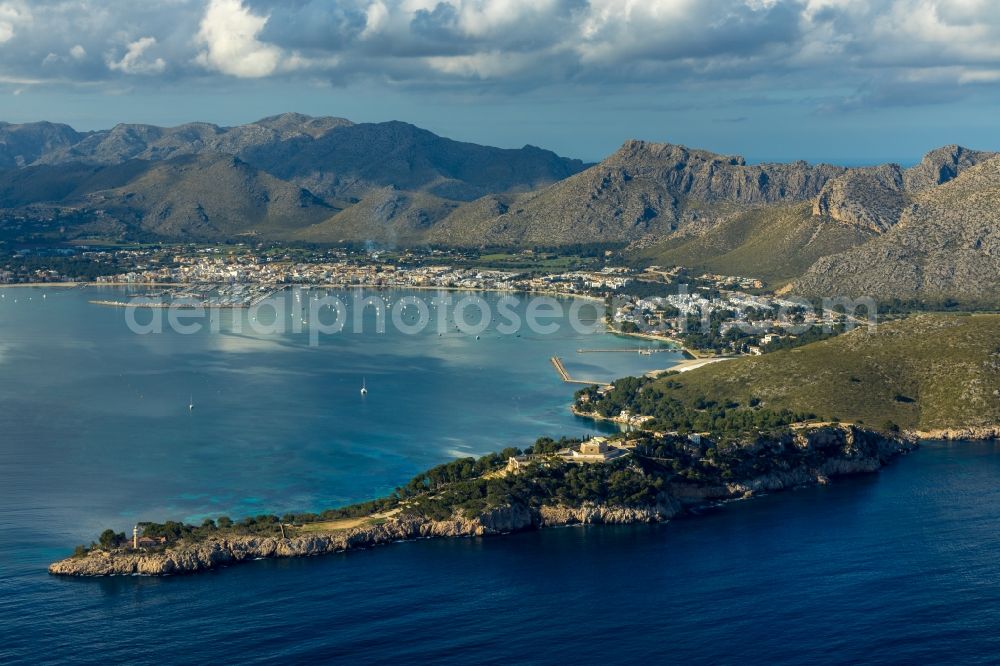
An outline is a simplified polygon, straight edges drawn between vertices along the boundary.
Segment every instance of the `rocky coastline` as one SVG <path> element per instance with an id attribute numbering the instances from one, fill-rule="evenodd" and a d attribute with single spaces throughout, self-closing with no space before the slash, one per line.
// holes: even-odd
<path id="1" fill-rule="evenodd" d="M 96 550 L 53 563 L 48 570 L 53 575 L 90 577 L 122 575 L 163 576 L 201 572 L 261 558 L 302 557 L 338 553 L 416 539 L 442 537 L 482 537 L 561 526 L 599 524 L 617 525 L 666 522 L 691 508 L 719 501 L 750 498 L 760 493 L 829 482 L 829 478 L 877 471 L 891 459 L 916 447 L 914 439 L 886 437 L 870 431 L 845 426 L 820 433 L 799 434 L 800 446 L 821 448 L 832 445 L 839 446 L 840 453 L 811 468 L 803 467 L 781 470 L 716 486 L 704 486 L 674 482 L 649 505 L 629 506 L 590 504 L 574 507 L 552 504 L 531 507 L 521 504 L 509 504 L 469 517 L 456 510 L 448 520 L 435 520 L 403 513 L 375 524 L 350 529 L 281 538 L 269 536 L 220 536 L 192 542 L 181 541 L 162 550 L 136 551 L 126 549 Z"/>
<path id="2" fill-rule="evenodd" d="M 588 506 L 580 507 L 544 506 L 535 511 L 521 505 L 505 506 L 468 519 L 457 512 L 450 520 L 438 521 L 409 516 L 395 517 L 379 524 L 328 533 L 284 538 L 253 536 L 232 536 L 178 544 L 160 551 L 138 552 L 129 550 L 93 551 L 84 556 L 68 558 L 51 564 L 48 570 L 53 575 L 85 576 L 141 575 L 158 576 L 200 572 L 260 558 L 301 557 L 338 553 L 416 539 L 440 537 L 478 537 L 577 524 L 624 524 L 664 522 L 681 512 L 680 503 L 664 495 L 655 505 L 640 507 Z"/>
<path id="3" fill-rule="evenodd" d="M 1000 426 L 962 426 L 956 427 L 935 429 L 924 431 L 911 431 L 906 434 L 913 439 L 927 441 L 939 440 L 952 441 L 960 440 L 967 441 L 977 441 L 1000 440 Z"/>

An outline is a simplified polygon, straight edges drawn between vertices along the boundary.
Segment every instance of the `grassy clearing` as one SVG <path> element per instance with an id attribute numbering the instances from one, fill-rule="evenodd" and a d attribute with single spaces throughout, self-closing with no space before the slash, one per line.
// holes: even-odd
<path id="1" fill-rule="evenodd" d="M 294 528 L 297 534 L 303 534 L 326 533 L 371 526 L 385 523 L 388 518 L 395 514 L 399 513 L 399 509 L 388 512 L 355 518 L 347 518 L 329 521 L 312 522 L 301 525 Z"/>

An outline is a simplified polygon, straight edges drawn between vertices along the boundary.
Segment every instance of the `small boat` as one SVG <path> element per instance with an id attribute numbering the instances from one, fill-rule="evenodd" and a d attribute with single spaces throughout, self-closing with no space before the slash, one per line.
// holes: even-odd
<path id="1" fill-rule="evenodd" d="M 368 393 L 366 386 L 366 379 L 363 378 L 363 382 L 362 386 L 360 390 L 360 394 L 365 397 Z"/>
<path id="2" fill-rule="evenodd" d="M 189 399 L 189 411 L 193 411 L 194 406 L 193 399 L 193 394 Z"/>

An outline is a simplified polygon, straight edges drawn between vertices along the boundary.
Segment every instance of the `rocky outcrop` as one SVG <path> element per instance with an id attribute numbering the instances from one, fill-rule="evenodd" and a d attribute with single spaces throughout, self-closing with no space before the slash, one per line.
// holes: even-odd
<path id="1" fill-rule="evenodd" d="M 126 550 L 105 551 L 96 549 L 83 556 L 67 558 L 49 566 L 50 574 L 75 576 L 146 575 L 166 575 L 192 573 L 261 558 L 314 556 L 376 546 L 404 540 L 438 537 L 477 537 L 509 533 L 536 528 L 583 523 L 623 524 L 641 522 L 658 522 L 668 520 L 678 512 L 680 505 L 665 495 L 655 505 L 646 507 L 587 506 L 576 508 L 549 506 L 535 512 L 522 505 L 512 505 L 494 509 L 470 518 L 458 512 L 447 520 L 431 520 L 409 516 L 396 517 L 379 524 L 323 534 L 282 538 L 266 536 L 238 536 L 208 539 L 193 543 L 182 542 L 163 551 L 137 552 Z"/>
<path id="2" fill-rule="evenodd" d="M 897 223 L 908 200 L 904 192 L 903 173 L 899 166 L 894 164 L 875 167 L 850 170 L 842 175 L 827 182 L 813 206 L 813 215 L 828 216 L 840 222 L 881 233 Z"/>
<path id="3" fill-rule="evenodd" d="M 817 216 L 827 216 L 841 222 L 880 233 L 884 232 L 900 221 L 912 195 L 951 181 L 970 168 L 995 157 L 997 153 L 972 150 L 956 145 L 940 147 L 926 154 L 918 165 L 905 170 L 896 164 L 884 164 L 879 166 L 850 169 L 827 182 L 814 203 L 813 214 Z"/>
<path id="4" fill-rule="evenodd" d="M 892 437 L 851 425 L 830 425 L 799 430 L 792 438 L 793 445 L 803 450 L 820 454 L 821 462 L 814 466 L 800 466 L 777 470 L 721 486 L 701 487 L 690 484 L 673 484 L 671 492 L 686 503 L 699 503 L 709 500 L 744 498 L 764 492 L 771 492 L 800 486 L 824 484 L 834 477 L 875 472 L 896 456 L 913 450 L 917 445 L 913 437 Z M 746 447 L 750 452 L 770 446 L 770 442 L 764 441 Z"/>
<path id="5" fill-rule="evenodd" d="M 651 506 L 630 507 L 595 505 L 587 505 L 579 507 L 555 506 L 542 506 L 538 511 L 538 524 L 543 527 L 577 524 L 627 524 L 664 522 L 681 512 L 681 505 L 676 499 L 662 492 L 657 498 L 657 503 Z"/>
<path id="6" fill-rule="evenodd" d="M 952 144 L 928 152 L 922 159 L 920 163 L 906 170 L 903 175 L 906 189 L 911 192 L 916 192 L 948 182 L 955 178 L 962 172 L 983 162 L 998 156 L 997 152 L 972 150 L 964 147 Z"/>
<path id="7" fill-rule="evenodd" d="M 812 297 L 870 297 L 878 301 L 922 299 L 933 303 L 949 299 L 992 306 L 1000 301 L 1000 213 L 1000 158 L 995 158 L 963 171 L 958 177 L 945 184 L 925 189 L 914 195 L 900 217 L 900 221 L 880 236 L 849 251 L 820 258 L 793 286 L 794 293 Z"/>
<path id="8" fill-rule="evenodd" d="M 944 440 L 979 441 L 1000 439 L 1000 426 L 970 426 L 918 431 L 911 431 L 910 436 L 923 440 Z"/>

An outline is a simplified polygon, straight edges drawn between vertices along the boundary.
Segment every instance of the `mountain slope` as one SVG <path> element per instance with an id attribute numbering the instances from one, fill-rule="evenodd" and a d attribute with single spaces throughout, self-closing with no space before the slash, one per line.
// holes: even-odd
<path id="1" fill-rule="evenodd" d="M 584 164 L 532 146 L 516 149 L 502 149 L 451 140 L 402 122 L 355 124 L 345 119 L 332 117 L 314 118 L 300 114 L 286 113 L 236 127 L 222 127 L 207 123 L 192 123 L 169 128 L 138 124 L 120 124 L 109 130 L 81 134 L 64 125 L 37 123 L 26 125 L 0 124 L 0 168 L 75 163 L 111 166 L 135 159 L 160 160 L 187 155 L 229 154 L 237 156 L 247 163 L 308 188 L 320 196 L 363 198 L 368 192 L 390 185 L 398 189 L 426 191 L 446 199 L 469 200 L 494 192 L 521 191 L 544 186 L 583 170 Z"/>
<path id="2" fill-rule="evenodd" d="M 843 172 L 844 168 L 825 165 L 811 166 L 806 163 L 747 165 L 743 159 L 669 144 L 628 141 L 617 152 L 599 164 L 540 191 L 525 196 L 490 220 L 458 212 L 431 233 L 431 240 L 451 239 L 458 245 L 564 245 L 582 243 L 623 243 L 650 236 L 662 236 L 691 221 L 772 203 L 802 201 L 816 196 L 827 180 Z M 492 203 L 478 204 L 477 211 L 489 210 Z M 467 217 L 475 221 L 470 230 L 464 229 Z"/>
<path id="3" fill-rule="evenodd" d="M 1000 386 L 1000 315 L 921 315 L 879 324 L 875 331 L 863 326 L 834 338 L 793 349 L 717 363 L 655 380 L 639 394 L 639 402 L 654 406 L 675 400 L 686 406 L 715 411 L 730 403 L 776 411 L 785 410 L 880 427 L 890 421 L 903 428 L 925 431 L 941 428 L 994 427 L 1000 420 L 1000 404 L 995 395 Z"/>
<path id="4" fill-rule="evenodd" d="M 873 237 L 873 232 L 839 223 L 827 217 L 813 215 L 809 202 L 788 206 L 778 205 L 754 209 L 728 218 L 699 233 L 679 234 L 642 250 L 636 256 L 637 262 L 669 266 L 678 265 L 697 271 L 758 277 L 766 281 L 771 286 L 777 286 L 801 275 L 819 258 L 846 250 L 863 243 Z"/>
<path id="5" fill-rule="evenodd" d="M 920 299 L 939 301 L 947 299 L 994 304 L 1000 302 L 1000 169 L 1000 158 L 995 158 L 963 171 L 956 179 L 942 185 L 925 189 L 913 196 L 912 204 L 903 214 L 899 222 L 883 235 L 853 250 L 820 259 L 793 287 L 794 292 L 814 296 L 839 295 L 854 297 L 870 296 L 878 301 Z"/>
<path id="6" fill-rule="evenodd" d="M 686 266 L 698 270 L 760 277 L 776 286 L 801 276 L 821 258 L 851 250 L 892 229 L 922 194 L 932 191 L 996 154 L 957 146 L 946 146 L 927 153 L 920 164 L 906 170 L 894 164 L 848 169 L 827 180 L 812 204 L 787 205 L 773 204 L 683 227 L 658 243 L 645 243 L 634 255 L 639 262 Z"/>
<path id="7" fill-rule="evenodd" d="M 158 160 L 185 155 L 220 153 L 241 156 L 252 149 L 259 148 L 302 137 L 315 138 L 334 128 L 352 124 L 347 119 L 333 117 L 313 118 L 300 114 L 289 113 L 263 119 L 249 124 L 228 128 L 206 123 L 191 123 L 169 128 L 139 124 L 120 124 L 111 129 L 91 133 L 74 142 L 39 152 L 36 163 L 53 165 L 74 162 L 98 165 L 114 165 L 133 159 Z"/>
<path id="8" fill-rule="evenodd" d="M 402 122 L 341 126 L 314 139 L 298 137 L 278 147 L 266 146 L 247 151 L 245 158 L 250 162 L 282 178 L 293 180 L 322 196 L 359 197 L 374 189 L 391 185 L 402 190 L 425 191 L 439 197 L 460 200 L 471 200 L 490 193 L 532 189 L 550 184 L 580 171 L 585 167 L 582 162 L 559 157 L 554 153 L 531 146 L 518 149 L 502 149 L 455 141 Z"/>
<path id="9" fill-rule="evenodd" d="M 919 164 L 905 170 L 895 164 L 887 164 L 874 167 L 854 168 L 831 180 L 825 185 L 814 205 L 814 214 L 829 216 L 841 222 L 880 233 L 885 231 L 897 223 L 914 195 L 922 191 L 948 182 L 966 170 L 998 155 L 991 152 L 970 150 L 956 145 L 948 145 L 927 153 Z"/>
<path id="10" fill-rule="evenodd" d="M 77 132 L 67 125 L 44 122 L 29 123 L 17 125 L 0 122 L 0 168 L 15 168 L 30 165 L 44 155 L 66 149 L 84 139 L 86 135 Z"/>
<path id="11" fill-rule="evenodd" d="M 28 226 L 48 227 L 54 206 L 77 222 L 95 216 L 125 225 L 112 227 L 117 235 L 133 229 L 175 237 L 186 230 L 204 239 L 215 233 L 221 241 L 229 231 L 246 234 L 252 220 L 286 220 L 265 225 L 267 235 L 285 228 L 293 237 L 300 228 L 318 223 L 340 209 L 359 208 L 307 233 L 317 241 L 371 240 L 423 242 L 422 235 L 457 206 L 446 201 L 466 201 L 494 193 L 504 196 L 545 186 L 582 170 L 585 164 L 539 148 L 503 149 L 450 140 L 402 122 L 355 124 L 341 118 L 315 118 L 290 112 L 232 128 L 197 122 L 170 128 L 124 123 L 104 132 L 78 133 L 67 126 L 41 122 L 28 125 L 0 124 L 0 168 L 9 170 L 0 174 L 0 220 L 13 218 Z M 219 176 L 223 163 L 233 170 L 252 168 L 269 178 L 263 189 L 286 192 L 278 200 L 293 200 L 302 188 L 326 202 L 327 214 L 318 220 L 313 210 L 323 206 L 319 199 L 278 212 L 274 201 L 266 202 L 254 196 L 257 186 L 249 187 L 247 201 L 238 201 L 234 195 L 246 178 L 226 172 L 220 195 L 232 205 L 231 215 L 209 200 L 204 184 Z M 99 192 L 124 186 L 147 169 L 176 176 L 171 193 L 159 187 L 147 197 L 118 201 L 108 208 Z M 218 156 L 236 156 L 240 162 L 219 161 Z M 154 165 L 170 162 L 174 165 L 164 171 Z M 204 168 L 199 178 L 192 172 Z"/>
<path id="12" fill-rule="evenodd" d="M 184 239 L 210 239 L 227 238 L 250 233 L 270 237 L 284 237 L 293 231 L 326 218 L 335 210 L 307 191 L 269 175 L 231 156 L 186 156 L 145 164 L 147 168 L 123 185 L 86 194 L 78 204 L 83 212 L 97 218 L 117 221 L 127 229 L 160 237 Z"/>
<path id="13" fill-rule="evenodd" d="M 78 200 L 91 192 L 123 186 L 149 169 L 151 163 L 134 160 L 108 167 L 82 164 L 53 166 L 44 165 L 0 171 L 0 209 L 11 209 L 41 202 L 56 204 Z"/>
<path id="14" fill-rule="evenodd" d="M 359 202 L 324 221 L 301 230 L 294 235 L 295 239 L 323 243 L 337 243 L 349 241 L 368 241 L 391 246 L 421 243 L 425 231 L 453 210 L 457 203 L 422 192 L 401 192 L 389 186 L 371 192 Z"/>

